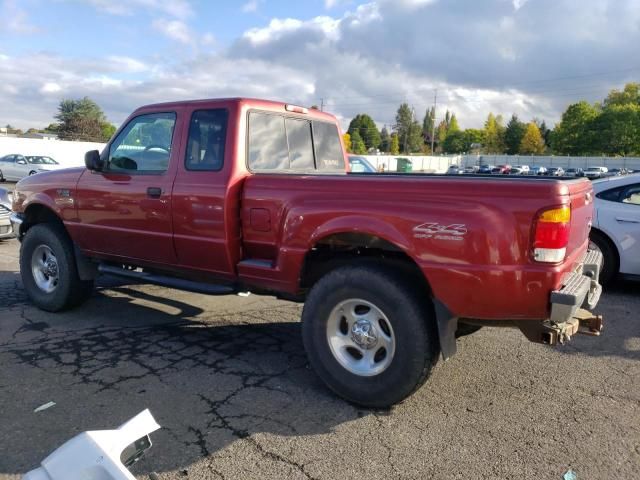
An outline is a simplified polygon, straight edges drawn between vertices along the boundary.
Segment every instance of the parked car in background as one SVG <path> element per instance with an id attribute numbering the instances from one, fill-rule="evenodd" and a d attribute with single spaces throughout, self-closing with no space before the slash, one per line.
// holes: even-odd
<path id="1" fill-rule="evenodd" d="M 466 166 L 464 169 L 464 173 L 469 174 L 474 174 L 479 172 L 479 169 L 480 167 L 476 165 L 472 165 L 470 166 Z"/>
<path id="2" fill-rule="evenodd" d="M 610 170 L 609 171 L 610 176 L 619 176 L 624 175 L 628 172 L 624 169 L 618 168 L 614 168 Z"/>
<path id="3" fill-rule="evenodd" d="M 7 190 L 0 188 L 0 240 L 13 237 L 14 235 L 12 226 L 10 221 L 11 209 L 11 198 L 10 198 Z"/>
<path id="4" fill-rule="evenodd" d="M 498 165 L 492 169 L 492 174 L 509 174 L 511 170 L 511 165 L 506 164 L 508 165 Z"/>
<path id="5" fill-rule="evenodd" d="M 525 174 L 525 173 L 521 168 L 516 166 L 517 167 L 512 167 L 509 173 L 512 175 L 518 175 Z"/>
<path id="6" fill-rule="evenodd" d="M 536 166 L 531 169 L 531 173 L 535 175 L 546 175 L 547 173 L 547 168 L 543 166 Z"/>
<path id="7" fill-rule="evenodd" d="M 446 173 L 448 175 L 453 175 L 464 174 L 465 172 L 463 168 L 461 166 L 457 165 L 450 165 Z"/>
<path id="8" fill-rule="evenodd" d="M 513 168 L 517 168 L 519 169 L 521 174 L 530 174 L 531 172 L 530 167 L 527 165 L 517 165 Z"/>
<path id="9" fill-rule="evenodd" d="M 61 168 L 59 164 L 53 158 L 46 156 L 26 156 L 18 154 L 11 154 L 0 158 L 0 181 L 18 181 L 25 177 L 47 171 L 55 170 Z"/>
<path id="10" fill-rule="evenodd" d="M 597 166 L 595 167 L 589 167 L 585 172 L 585 176 L 590 179 L 602 178 L 603 177 L 608 173 L 608 167 Z"/>
<path id="11" fill-rule="evenodd" d="M 480 174 L 491 174 L 492 171 L 494 167 L 491 165 L 480 165 L 478 172 Z"/>
<path id="12" fill-rule="evenodd" d="M 573 167 L 565 170 L 565 176 L 582 177 L 584 177 L 584 172 L 582 168 L 573 168 Z"/>
<path id="13" fill-rule="evenodd" d="M 348 156 L 350 167 L 350 171 L 354 173 L 377 173 L 376 169 L 366 158 L 358 156 L 350 155 Z"/>
<path id="14" fill-rule="evenodd" d="M 591 242 L 602 252 L 604 259 L 604 265 L 600 275 L 601 284 L 609 283 L 618 274 L 640 278 L 640 175 L 635 175 L 611 177 L 594 181 L 593 185 L 595 196 L 595 212 L 593 226 L 590 235 Z"/>
<path id="15" fill-rule="evenodd" d="M 561 167 L 550 167 L 547 171 L 547 175 L 552 176 L 564 176 L 564 169 Z"/>

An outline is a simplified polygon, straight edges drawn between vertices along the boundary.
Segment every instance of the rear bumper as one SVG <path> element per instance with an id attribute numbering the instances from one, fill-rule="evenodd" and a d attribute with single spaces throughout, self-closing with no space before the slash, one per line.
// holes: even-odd
<path id="1" fill-rule="evenodd" d="M 561 288 L 552 292 L 550 296 L 551 314 L 549 319 L 541 323 L 527 322 L 519 322 L 519 327 L 529 340 L 550 345 L 563 344 L 570 340 L 573 335 L 578 334 L 599 335 L 603 327 L 603 317 L 589 313 L 596 307 L 603 289 L 599 283 L 599 276 L 603 263 L 603 258 L 601 253 L 597 251 L 587 251 L 576 268 L 565 277 Z"/>
<path id="2" fill-rule="evenodd" d="M 21 214 L 13 212 L 10 216 L 9 219 L 12 231 L 11 236 L 15 236 L 20 237 L 20 228 L 24 221 L 24 216 Z"/>

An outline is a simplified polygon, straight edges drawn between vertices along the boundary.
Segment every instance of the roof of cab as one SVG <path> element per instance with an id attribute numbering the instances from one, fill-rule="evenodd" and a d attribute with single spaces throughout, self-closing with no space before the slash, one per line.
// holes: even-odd
<path id="1" fill-rule="evenodd" d="M 204 99 L 186 100 L 170 102 L 164 102 L 146 105 L 140 107 L 135 110 L 137 112 L 149 109 L 156 109 L 159 107 L 169 108 L 171 107 L 200 105 L 205 106 L 213 106 L 219 103 L 238 103 L 241 107 L 250 108 L 263 109 L 271 111 L 279 111 L 286 112 L 285 105 L 291 105 L 300 106 L 294 103 L 243 97 L 229 97 L 227 98 L 218 98 Z M 313 108 L 303 107 L 308 109 L 308 113 L 315 118 L 321 118 L 331 121 L 337 121 L 334 115 Z"/>

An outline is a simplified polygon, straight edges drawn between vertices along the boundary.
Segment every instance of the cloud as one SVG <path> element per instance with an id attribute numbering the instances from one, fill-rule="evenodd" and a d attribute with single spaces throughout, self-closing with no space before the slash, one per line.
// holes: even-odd
<path id="1" fill-rule="evenodd" d="M 24 9 L 20 8 L 16 0 L 4 0 L 0 6 L 0 30 L 4 28 L 11 33 L 22 34 L 32 34 L 38 32 L 39 28 L 30 23 L 27 12 Z"/>
<path id="2" fill-rule="evenodd" d="M 191 44 L 193 41 L 192 35 L 187 24 L 179 20 L 155 19 L 152 24 L 153 28 L 169 38 L 180 43 L 187 44 Z"/>
<path id="3" fill-rule="evenodd" d="M 214 35 L 200 31 L 190 23 L 189 2 L 179 2 L 179 15 L 170 14 L 155 0 L 134 0 L 119 8 L 130 9 L 155 4 L 153 28 L 182 45 L 191 45 L 178 59 L 159 49 L 153 58 L 135 58 L 129 48 L 102 58 L 75 58 L 29 52 L 13 57 L 0 55 L 0 115 L 12 115 L 0 121 L 25 127 L 49 124 L 61 97 L 91 96 L 104 108 L 111 121 L 120 122 L 133 108 L 146 103 L 188 98 L 244 95 L 277 99 L 305 105 L 320 104 L 320 100 L 346 124 L 354 114 L 367 112 L 381 125 L 394 123 L 395 112 L 400 102 L 410 102 L 420 119 L 433 103 L 434 89 L 438 91 L 438 116 L 447 109 L 455 111 L 462 127 L 480 127 L 490 110 L 506 117 L 515 112 L 525 121 L 537 116 L 552 125 L 569 103 L 583 98 L 589 101 L 601 100 L 611 88 L 618 88 L 640 74 L 640 66 L 633 63 L 640 40 L 640 11 L 637 0 L 586 0 L 578 4 L 573 0 L 496 0 L 451 2 L 440 0 L 380 0 L 361 5 L 341 15 L 323 15 L 310 19 L 274 18 L 239 35 L 230 45 L 217 45 Z M 47 72 L 46 83 L 32 74 L 35 70 Z M 95 4 L 116 5 L 105 0 L 92 0 Z"/>
<path id="4" fill-rule="evenodd" d="M 124 2 L 109 0 L 78 0 L 90 5 L 103 12 L 114 15 L 133 15 L 142 11 L 148 11 L 155 12 L 182 19 L 188 18 L 193 15 L 193 8 L 188 0 L 128 0 Z"/>
<path id="5" fill-rule="evenodd" d="M 242 12 L 247 13 L 253 13 L 257 11 L 260 5 L 263 1 L 264 0 L 250 0 L 243 4 L 241 8 Z"/>

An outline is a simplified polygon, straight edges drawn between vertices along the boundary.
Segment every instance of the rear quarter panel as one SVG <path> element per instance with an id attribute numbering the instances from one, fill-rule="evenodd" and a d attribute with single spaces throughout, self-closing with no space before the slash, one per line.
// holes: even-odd
<path id="1" fill-rule="evenodd" d="M 571 235 L 571 248 L 566 260 L 560 265 L 535 264 L 530 255 L 533 219 L 541 209 L 571 203 L 570 192 L 565 183 L 556 180 L 495 178 L 358 175 L 313 176 L 264 174 L 251 176 L 246 180 L 242 202 L 244 240 L 256 257 L 262 256 L 272 260 L 278 269 L 280 278 L 275 279 L 292 292 L 297 289 L 302 261 L 311 247 L 325 236 L 340 232 L 360 232 L 378 236 L 400 247 L 419 265 L 432 288 L 433 294 L 457 316 L 492 319 L 538 319 L 547 317 L 549 292 L 560 285 L 563 275 L 573 267 L 586 245 L 583 214 L 575 218 L 576 233 Z M 271 227 L 268 232 L 251 229 L 250 216 L 254 208 L 266 209 L 270 215 Z"/>

